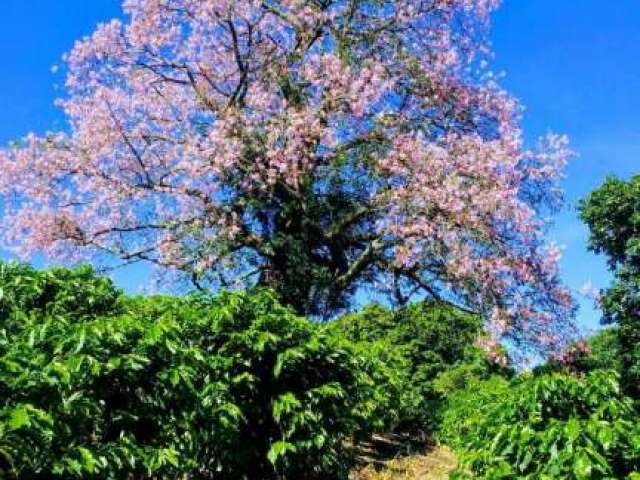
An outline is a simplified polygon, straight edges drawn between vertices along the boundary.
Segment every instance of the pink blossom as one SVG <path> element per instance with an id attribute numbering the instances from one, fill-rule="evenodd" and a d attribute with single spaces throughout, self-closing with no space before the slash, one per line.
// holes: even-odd
<path id="1" fill-rule="evenodd" d="M 69 133 L 26 138 L 21 147 L 1 152 L 0 193 L 4 200 L 4 243 L 28 254 L 43 251 L 54 258 L 73 259 L 83 256 L 99 261 L 150 261 L 164 269 L 192 272 L 232 286 L 267 255 L 260 248 L 260 219 L 249 200 L 274 201 L 284 192 L 292 198 L 302 198 L 310 182 L 318 191 L 331 173 L 351 180 L 358 177 L 367 185 L 359 201 L 369 215 L 353 228 L 367 229 L 370 244 L 350 253 L 349 261 L 367 253 L 381 273 L 371 281 L 381 290 L 392 288 L 392 269 L 483 314 L 494 341 L 509 339 L 526 348 L 548 349 L 572 336 L 573 301 L 558 278 L 559 248 L 546 246 L 541 212 L 559 201 L 558 181 L 570 153 L 565 136 L 549 136 L 535 152 L 523 148 L 519 104 L 497 85 L 487 68 L 487 27 L 498 0 L 399 0 L 379 7 L 369 2 L 351 12 L 343 2 L 320 3 L 303 0 L 128 0 L 123 3 L 128 19 L 101 24 L 93 35 L 78 42 L 66 57 L 67 95 L 59 102 L 69 121 Z M 481 74 L 470 73 L 477 62 Z"/>

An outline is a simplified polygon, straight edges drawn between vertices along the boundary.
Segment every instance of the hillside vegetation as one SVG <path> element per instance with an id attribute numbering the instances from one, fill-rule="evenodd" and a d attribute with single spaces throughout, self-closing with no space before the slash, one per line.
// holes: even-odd
<path id="1" fill-rule="evenodd" d="M 467 478 L 550 478 L 593 479 L 632 478 L 640 467 L 640 435 L 634 403 L 620 391 L 616 370 L 618 345 L 611 329 L 592 341 L 594 352 L 576 351 L 571 362 L 551 363 L 533 373 L 516 375 L 511 368 L 492 364 L 474 343 L 484 335 L 478 318 L 445 303 L 425 302 L 394 310 L 375 304 L 324 325 L 293 314 L 268 289 L 209 295 L 129 297 L 87 267 L 41 271 L 18 264 L 1 264 L 0 269 L 0 471 L 5 479 L 174 479 L 351 479 L 359 480 Z"/>
<path id="2" fill-rule="evenodd" d="M 362 316 L 324 325 L 299 317 L 281 305 L 273 294 L 265 290 L 217 295 L 128 297 L 86 267 L 74 270 L 58 269 L 41 272 L 14 263 L 0 266 L 2 328 L 0 338 L 0 470 L 5 478 L 173 478 L 182 474 L 197 478 L 344 478 L 356 459 L 358 445 L 378 432 L 401 432 L 426 439 L 436 425 L 436 413 L 443 397 L 433 383 L 440 373 L 467 362 L 478 374 L 487 375 L 491 367 L 471 344 L 481 325 L 473 317 L 445 305 L 421 304 L 396 313 L 378 306 L 367 308 Z M 363 327 L 371 338 L 356 338 L 354 326 Z"/>

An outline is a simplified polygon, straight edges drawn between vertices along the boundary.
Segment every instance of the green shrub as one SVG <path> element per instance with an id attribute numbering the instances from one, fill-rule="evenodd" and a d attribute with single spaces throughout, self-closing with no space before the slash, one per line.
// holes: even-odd
<path id="1" fill-rule="evenodd" d="M 467 368 L 469 375 L 476 375 L 480 378 L 487 378 L 493 369 L 480 350 L 473 346 L 482 329 L 481 319 L 444 302 L 419 302 L 394 311 L 380 305 L 373 304 L 356 313 L 349 314 L 329 324 L 326 328 L 334 336 L 348 339 L 358 345 L 362 352 L 371 352 L 386 365 L 386 376 L 377 380 L 378 389 L 386 390 L 386 395 L 379 395 L 378 409 L 386 411 L 388 415 L 376 415 L 372 417 L 386 422 L 386 429 L 415 433 L 431 431 L 435 428 L 439 406 L 442 399 L 459 382 L 453 381 L 447 386 L 447 378 L 438 382 L 439 377 L 454 368 Z M 380 376 L 381 367 L 375 370 Z"/>
<path id="2" fill-rule="evenodd" d="M 510 394 L 511 383 L 502 377 L 495 376 L 485 380 L 472 379 L 465 388 L 456 391 L 446 399 L 440 411 L 441 415 L 437 436 L 440 441 L 457 450 L 461 450 L 475 438 L 476 433 L 487 420 L 486 416 L 490 415 L 498 401 Z"/>
<path id="3" fill-rule="evenodd" d="M 357 408 L 361 416 L 355 435 L 357 440 L 367 439 L 372 433 L 388 432 L 400 423 L 406 412 L 407 405 L 418 405 L 421 401 L 417 394 L 415 389 L 407 388 L 411 381 L 407 359 L 397 349 L 390 349 L 388 344 L 382 340 L 369 343 L 365 342 L 350 344 L 358 358 L 362 374 L 362 378 L 365 383 L 362 387 L 360 402 Z"/>
<path id="4" fill-rule="evenodd" d="M 588 350 L 586 357 L 579 359 L 579 368 L 583 371 L 590 371 L 600 369 L 614 370 L 618 372 L 622 371 L 621 356 L 621 350 L 619 333 L 617 327 L 613 328 L 606 328 L 587 340 Z"/>
<path id="5" fill-rule="evenodd" d="M 482 322 L 478 316 L 468 313 L 444 302 L 427 302 L 414 303 L 395 311 L 377 304 L 368 305 L 359 312 L 348 314 L 329 324 L 330 329 L 341 334 L 355 342 L 372 342 L 383 340 L 405 350 L 405 354 L 413 367 L 418 368 L 428 365 L 435 370 L 441 371 L 448 366 L 460 361 L 481 332 Z"/>
<path id="6" fill-rule="evenodd" d="M 110 279 L 96 276 L 91 267 L 85 266 L 74 269 L 56 268 L 45 271 L 38 271 L 29 266 L 15 263 L 0 263 L 0 315 L 3 320 L 2 331 L 9 335 L 23 330 L 28 317 L 37 317 L 62 315 L 71 320 L 92 318 L 122 312 L 125 298 L 120 290 L 116 289 Z"/>
<path id="7" fill-rule="evenodd" d="M 622 357 L 619 327 L 605 328 L 587 339 L 578 341 L 570 345 L 560 357 L 551 359 L 535 368 L 532 372 L 537 376 L 559 372 L 570 373 L 586 373 L 598 370 L 612 370 L 622 374 Z"/>
<path id="8" fill-rule="evenodd" d="M 477 383 L 467 390 L 452 396 L 443 419 L 441 437 L 460 451 L 463 470 L 454 478 L 466 478 L 464 473 L 487 479 L 623 479 L 640 468 L 640 430 L 631 400 L 621 395 L 617 372 L 600 370 L 581 376 L 556 373 L 537 377 L 526 375 L 510 383 L 498 379 Z"/>
<path id="9" fill-rule="evenodd" d="M 432 383 L 434 390 L 444 398 L 448 397 L 457 392 L 466 389 L 479 380 L 486 379 L 490 376 L 490 369 L 484 363 L 478 362 L 461 363 L 443 371 L 434 379 Z"/>
<path id="10" fill-rule="evenodd" d="M 324 333 L 312 323 L 281 307 L 270 292 L 225 293 L 217 297 L 158 297 L 126 299 L 108 280 L 98 278 L 88 269 L 39 272 L 23 266 L 7 265 L 0 267 L 0 286 L 2 293 L 0 343 L 0 478 L 35 479 L 66 478 L 101 479 L 175 479 L 182 475 L 210 479 L 329 478 L 343 478 L 349 458 L 344 446 L 350 434 L 370 422 L 375 398 L 374 380 L 363 371 L 376 372 L 376 364 L 356 354 L 348 344 Z"/>

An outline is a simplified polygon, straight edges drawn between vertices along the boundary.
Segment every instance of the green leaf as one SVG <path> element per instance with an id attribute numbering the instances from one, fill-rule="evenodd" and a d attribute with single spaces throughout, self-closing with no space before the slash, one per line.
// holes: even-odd
<path id="1" fill-rule="evenodd" d="M 273 444 L 268 452 L 267 457 L 271 464 L 276 465 L 280 459 L 284 456 L 289 452 L 296 452 L 296 447 L 292 444 L 288 442 L 284 441 L 278 441 Z"/>
<path id="2" fill-rule="evenodd" d="M 565 431 L 568 441 L 573 443 L 577 440 L 581 432 L 581 425 L 579 421 L 575 418 L 571 418 L 566 424 Z"/>
<path id="3" fill-rule="evenodd" d="M 10 411 L 8 421 L 7 423 L 9 430 L 17 430 L 21 428 L 30 424 L 30 419 L 28 411 L 26 407 L 22 406 L 22 407 L 15 408 Z"/>
<path id="4" fill-rule="evenodd" d="M 79 446 L 79 450 L 81 457 L 81 461 L 83 469 L 87 472 L 92 474 L 96 472 L 98 463 L 92 452 L 85 448 Z"/>
<path id="5" fill-rule="evenodd" d="M 533 451 L 531 450 L 527 450 L 523 458 L 518 467 L 521 472 L 522 472 L 526 471 L 529 466 L 530 465 L 533 458 Z"/>
<path id="6" fill-rule="evenodd" d="M 583 452 L 578 452 L 573 466 L 573 471 L 575 475 L 578 480 L 587 480 L 591 479 L 592 470 L 593 470 L 591 461 L 589 457 Z"/>

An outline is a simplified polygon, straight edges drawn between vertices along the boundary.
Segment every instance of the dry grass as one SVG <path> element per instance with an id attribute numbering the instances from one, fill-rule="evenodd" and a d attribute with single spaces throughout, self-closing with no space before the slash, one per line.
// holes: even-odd
<path id="1" fill-rule="evenodd" d="M 435 447 L 430 451 L 423 455 L 416 455 L 392 460 L 385 462 L 383 467 L 379 469 L 369 466 L 351 476 L 353 480 L 446 480 L 448 476 L 457 466 L 457 462 L 453 453 L 445 447 Z"/>

